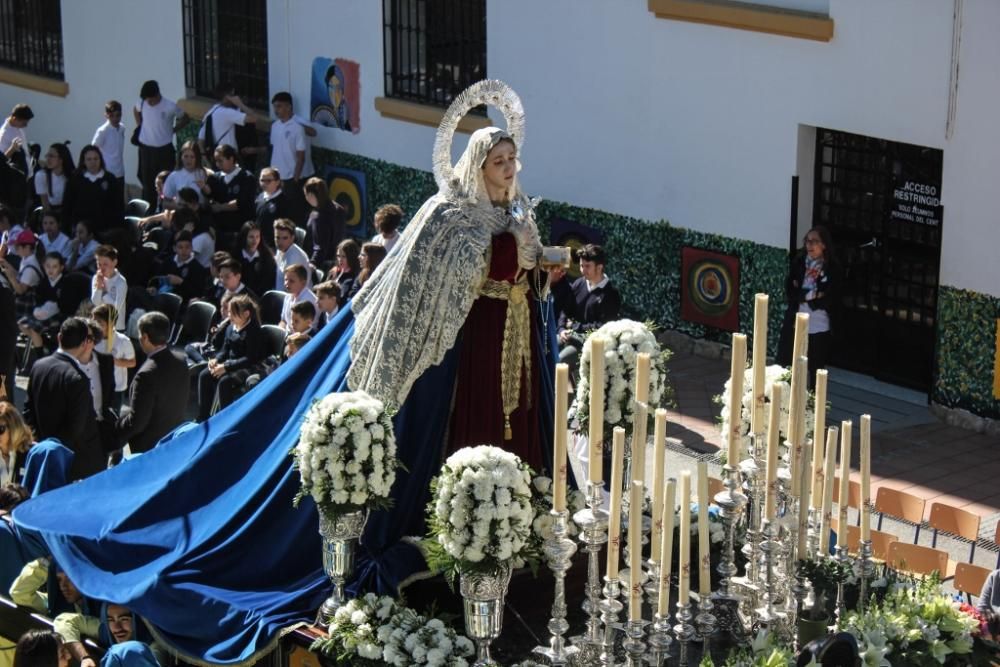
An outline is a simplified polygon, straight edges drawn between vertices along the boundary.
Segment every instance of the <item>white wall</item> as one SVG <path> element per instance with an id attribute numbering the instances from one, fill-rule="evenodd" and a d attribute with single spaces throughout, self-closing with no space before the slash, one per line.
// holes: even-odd
<path id="1" fill-rule="evenodd" d="M 798 174 L 803 184 L 812 178 L 810 161 L 803 159 L 800 127 L 825 127 L 943 149 L 944 240 L 941 282 L 1000 296 L 991 252 L 999 239 L 991 194 L 1000 180 L 999 119 L 1000 4 L 992 0 L 966 0 L 957 129 L 951 141 L 944 139 L 950 68 L 953 3 L 946 0 L 829 0 L 829 13 L 836 23 L 833 42 L 825 43 L 655 18 L 642 0 L 488 0 L 488 72 L 511 83 L 522 97 L 528 113 L 522 184 L 542 197 L 784 247 L 788 238 L 791 176 Z M 156 76 L 169 97 L 182 94 L 183 70 L 180 3 L 132 3 L 120 0 L 63 3 L 69 99 L 63 100 L 0 85 L 0 109 L 24 100 L 37 109 L 30 136 L 38 141 L 71 137 L 79 148 L 100 121 L 103 100 L 112 96 L 131 101 L 143 79 Z M 307 112 L 312 58 L 318 56 L 350 58 L 361 63 L 361 134 L 321 128 L 318 144 L 429 171 L 435 129 L 379 116 L 373 100 L 384 93 L 381 0 L 268 0 L 271 91 L 290 89 L 300 111 Z M 92 9 L 98 3 L 119 33 L 92 40 L 108 22 Z"/>
<path id="2" fill-rule="evenodd" d="M 0 112 L 6 113 L 15 103 L 25 102 L 31 106 L 35 115 L 28 128 L 29 141 L 41 143 L 43 155 L 47 145 L 56 141 L 71 140 L 70 150 L 76 160 L 82 147 L 90 143 L 96 128 L 104 122 L 104 103 L 115 98 L 123 104 L 127 139 L 135 125 L 130 109 L 138 101 L 141 84 L 148 79 L 158 79 L 163 95 L 174 100 L 185 95 L 181 6 L 180 2 L 125 2 L 121 0 L 87 0 L 87 2 L 62 2 L 65 80 L 69 85 L 69 96 L 62 98 L 0 83 Z M 126 179 L 135 181 L 136 149 L 130 145 L 125 145 Z"/>

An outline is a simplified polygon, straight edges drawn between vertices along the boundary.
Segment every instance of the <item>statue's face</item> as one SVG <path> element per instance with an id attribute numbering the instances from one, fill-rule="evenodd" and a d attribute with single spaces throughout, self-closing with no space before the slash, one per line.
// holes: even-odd
<path id="1" fill-rule="evenodd" d="M 492 199 L 497 199 L 496 195 L 508 192 L 512 185 L 517 171 L 517 155 L 515 146 L 511 141 L 502 140 L 490 150 L 482 167 L 484 180 L 488 191 Z"/>

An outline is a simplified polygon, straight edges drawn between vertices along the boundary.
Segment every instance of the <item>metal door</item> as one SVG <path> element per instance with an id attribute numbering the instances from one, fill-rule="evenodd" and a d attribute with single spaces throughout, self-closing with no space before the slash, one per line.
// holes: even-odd
<path id="1" fill-rule="evenodd" d="M 942 221 L 941 192 L 942 151 L 832 130 L 816 128 L 814 223 L 829 227 L 845 275 L 842 305 L 832 360 L 834 366 L 872 375 L 879 379 L 928 391 L 932 380 Z"/>

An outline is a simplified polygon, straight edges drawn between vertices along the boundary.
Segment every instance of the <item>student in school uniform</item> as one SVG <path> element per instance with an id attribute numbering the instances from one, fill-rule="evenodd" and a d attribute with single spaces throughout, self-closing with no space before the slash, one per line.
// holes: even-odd
<path id="1" fill-rule="evenodd" d="M 288 92 L 279 92 L 272 97 L 272 104 L 276 120 L 272 123 L 270 133 L 271 156 L 270 165 L 281 174 L 283 188 L 290 199 L 292 219 L 299 225 L 304 224 L 305 202 L 302 190 L 304 181 L 314 174 L 309 137 L 316 137 L 316 130 L 305 120 L 294 114 L 292 98 Z"/>
<path id="2" fill-rule="evenodd" d="M 119 198 L 124 199 L 124 160 L 123 156 L 125 139 L 125 129 L 122 123 L 122 104 L 116 100 L 109 100 L 105 106 L 105 122 L 97 128 L 91 143 L 100 150 L 105 162 L 105 168 L 113 177 L 117 186 Z"/>
<path id="3" fill-rule="evenodd" d="M 172 169 L 176 159 L 173 143 L 174 133 L 184 127 L 190 120 L 186 113 L 172 100 L 162 97 L 157 80 L 149 80 L 144 83 L 140 92 L 141 101 L 134 106 L 133 112 L 136 124 L 139 128 L 139 177 L 143 190 L 142 198 L 151 203 L 156 201 L 155 178 L 160 171 Z"/>
<path id="4" fill-rule="evenodd" d="M 120 230 L 124 225 L 122 196 L 117 191 L 117 184 L 113 176 L 106 169 L 102 153 L 96 146 L 88 145 L 80 151 L 79 168 L 70 180 L 64 202 L 64 214 L 71 226 L 81 220 L 90 220 L 93 224 L 93 231 L 98 238 L 108 243 L 108 232 L 112 230 Z"/>
<path id="5" fill-rule="evenodd" d="M 239 126 L 256 124 L 256 115 L 247 107 L 236 93 L 235 87 L 230 82 L 222 81 L 215 87 L 215 94 L 219 100 L 205 115 L 197 139 L 203 155 L 208 160 L 212 159 L 215 148 L 224 145 L 240 150 L 235 129 Z"/>

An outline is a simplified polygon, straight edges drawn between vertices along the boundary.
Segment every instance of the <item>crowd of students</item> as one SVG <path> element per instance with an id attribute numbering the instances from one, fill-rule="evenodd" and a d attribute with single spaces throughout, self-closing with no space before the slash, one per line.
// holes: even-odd
<path id="1" fill-rule="evenodd" d="M 280 92 L 272 98 L 274 115 L 267 147 L 258 146 L 253 124 L 261 122 L 226 83 L 218 87 L 219 102 L 208 111 L 197 140 L 183 142 L 175 152 L 176 134 L 189 120 L 175 102 L 162 96 L 156 81 L 146 81 L 133 111 L 142 198 L 127 199 L 123 152 L 128 149 L 120 101 L 105 104 L 105 119 L 74 162 L 67 142 L 51 143 L 43 155 L 28 139 L 33 112 L 27 105 L 16 105 L 0 128 L 0 423 L 0 578 L 0 590 L 19 604 L 54 618 L 56 632 L 31 631 L 15 645 L 0 647 L 0 667 L 5 664 L 64 666 L 70 658 L 92 663 L 82 637 L 102 640 L 111 661 L 141 665 L 161 663 L 166 655 L 143 633 L 144 624 L 123 607 L 86 600 L 49 557 L 32 558 L 19 545 L 9 517 L 15 505 L 31 495 L 90 475 L 149 449 L 187 418 L 203 420 L 254 387 L 269 372 L 308 343 L 359 290 L 397 240 L 404 213 L 398 205 L 384 205 L 373 216 L 378 232 L 369 242 L 349 237 L 344 207 L 330 199 L 327 183 L 313 174 L 308 141 L 316 132 L 293 112 L 291 96 Z M 13 405 L 16 370 L 29 376 L 23 412 Z M 189 310 L 208 322 L 202 331 L 185 328 Z M 276 349 L 270 325 L 283 331 L 283 349 Z"/>

